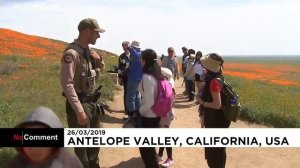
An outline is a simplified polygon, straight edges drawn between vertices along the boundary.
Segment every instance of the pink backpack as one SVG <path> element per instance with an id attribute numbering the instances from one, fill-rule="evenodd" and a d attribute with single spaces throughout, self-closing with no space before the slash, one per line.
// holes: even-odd
<path id="1" fill-rule="evenodd" d="M 170 83 L 167 79 L 162 79 L 157 82 L 157 93 L 154 104 L 152 107 L 153 112 L 159 117 L 167 117 L 167 115 L 172 109 L 175 96 L 172 89 L 172 85 Z M 143 82 L 142 84 L 142 88 L 144 91 Z"/>
<path id="2" fill-rule="evenodd" d="M 167 115 L 172 109 L 174 98 L 172 87 L 168 80 L 164 79 L 162 80 L 160 80 L 157 82 L 158 86 L 157 84 L 158 91 L 157 89 L 157 94 L 154 105 L 152 107 L 153 112 L 159 117 L 167 117 Z"/>

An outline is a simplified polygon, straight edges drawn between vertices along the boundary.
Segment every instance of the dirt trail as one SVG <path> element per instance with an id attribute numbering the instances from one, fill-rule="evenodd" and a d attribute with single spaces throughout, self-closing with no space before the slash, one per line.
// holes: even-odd
<path id="1" fill-rule="evenodd" d="M 300 148 L 227 148 L 227 162 L 226 167 L 231 168 L 293 168 L 300 167 Z M 138 148 L 101 148 L 100 155 L 101 168 L 143 168 L 144 166 L 140 156 Z M 195 102 L 187 102 L 182 94 L 183 88 L 181 87 L 182 79 L 176 82 L 176 92 L 178 95 L 175 105 L 175 109 L 177 117 L 172 123 L 171 127 L 176 128 L 199 128 L 200 126 L 198 118 L 198 111 L 197 113 L 198 106 L 193 103 Z M 207 168 L 206 160 L 204 158 L 204 148 L 173 148 L 173 157 L 175 162 L 172 168 Z M 117 93 L 113 102 L 108 102 L 109 108 L 107 114 L 102 122 L 102 126 L 106 128 L 123 128 L 123 122 L 122 118 L 124 117 L 123 104 L 123 90 Z M 265 127 L 265 126 L 249 124 L 239 121 L 232 123 L 230 128 L 256 128 Z M 166 151 L 164 154 L 164 161 L 166 158 Z"/>

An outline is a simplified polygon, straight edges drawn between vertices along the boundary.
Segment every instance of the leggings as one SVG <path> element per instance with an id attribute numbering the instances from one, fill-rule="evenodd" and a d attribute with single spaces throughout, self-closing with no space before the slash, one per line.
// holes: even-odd
<path id="1" fill-rule="evenodd" d="M 156 159 L 156 151 L 154 147 L 141 147 L 139 148 L 141 156 L 146 168 L 159 168 L 159 165 Z M 142 117 L 141 119 L 142 123 L 142 128 L 158 128 L 160 120 L 160 118 L 159 117 L 151 118 Z"/>
<path id="2" fill-rule="evenodd" d="M 172 159 L 173 161 L 172 154 L 172 147 L 160 147 L 159 149 L 159 153 L 158 154 L 160 157 L 163 156 L 164 149 L 166 148 L 168 159 Z"/>

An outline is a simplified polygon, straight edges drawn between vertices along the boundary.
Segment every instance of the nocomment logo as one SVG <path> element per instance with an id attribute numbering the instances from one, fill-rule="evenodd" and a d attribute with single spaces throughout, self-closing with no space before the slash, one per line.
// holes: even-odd
<path id="1" fill-rule="evenodd" d="M 13 7 L 14 10 L 26 12 L 53 12 L 62 11 L 63 9 L 60 5 L 56 5 L 52 4 L 48 5 L 44 4 L 29 4 L 25 5 L 15 4 Z"/>

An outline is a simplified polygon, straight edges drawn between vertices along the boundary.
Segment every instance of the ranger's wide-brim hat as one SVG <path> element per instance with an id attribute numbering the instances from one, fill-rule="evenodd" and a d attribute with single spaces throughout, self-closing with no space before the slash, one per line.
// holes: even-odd
<path id="1" fill-rule="evenodd" d="M 222 62 L 220 61 L 214 60 L 210 55 L 210 54 L 207 55 L 200 58 L 200 61 L 203 67 L 208 70 L 216 73 L 220 71 L 221 70 Z"/>
<path id="2" fill-rule="evenodd" d="M 99 24 L 98 24 L 97 20 L 89 18 L 81 20 L 78 26 L 78 29 L 79 31 L 84 30 L 88 28 L 92 29 L 92 30 L 102 33 L 106 32 L 105 31 L 105 29 L 100 28 Z"/>

